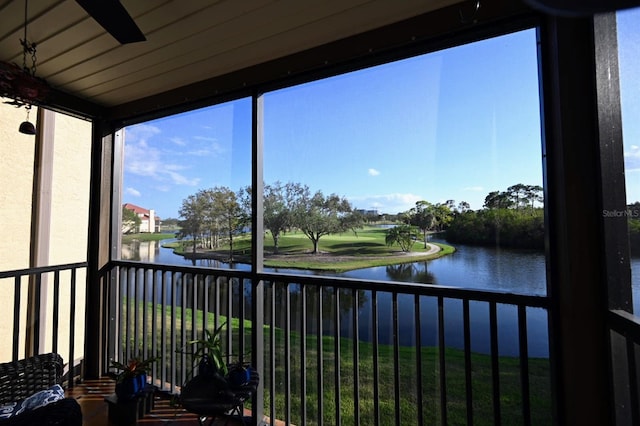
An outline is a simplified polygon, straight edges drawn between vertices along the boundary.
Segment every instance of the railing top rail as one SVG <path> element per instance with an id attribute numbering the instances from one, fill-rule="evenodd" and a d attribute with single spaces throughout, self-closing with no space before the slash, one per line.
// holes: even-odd
<path id="1" fill-rule="evenodd" d="M 450 298 L 492 302 L 544 308 L 549 308 L 549 299 L 545 296 L 516 294 L 490 290 L 484 290 L 419 283 L 396 282 L 375 280 L 366 280 L 351 278 L 271 273 L 266 272 L 259 274 L 259 278 L 268 281 L 286 281 L 299 284 L 329 286 L 363 290 L 372 290 L 385 292 L 409 294 Z"/>
<path id="2" fill-rule="evenodd" d="M 252 280 L 262 280 L 272 282 L 284 282 L 305 285 L 309 285 L 355 289 L 407 294 L 450 298 L 528 306 L 549 309 L 549 300 L 547 296 L 518 294 L 489 290 L 484 290 L 428 284 L 356 279 L 352 278 L 289 274 L 268 272 L 256 273 L 249 271 L 175 265 L 154 264 L 126 261 L 114 261 L 111 265 L 144 269 L 196 274 L 233 277 Z"/>
<path id="3" fill-rule="evenodd" d="M 612 329 L 630 338 L 637 343 L 640 344 L 640 319 L 632 314 L 621 310 L 610 310 L 608 316 L 609 324 Z"/>
<path id="4" fill-rule="evenodd" d="M 174 265 L 155 263 L 149 263 L 130 261 L 117 260 L 111 262 L 110 266 L 126 267 L 153 270 L 157 270 L 175 272 L 196 274 L 220 276 L 226 276 L 250 279 L 254 276 L 250 271 L 214 268 L 200 267 L 184 265 Z"/>
<path id="5" fill-rule="evenodd" d="M 32 268 L 15 270 L 9 271 L 0 271 L 0 279 L 5 278 L 43 273 L 50 272 L 73 269 L 84 268 L 88 267 L 88 262 L 78 262 L 74 263 L 60 265 L 44 266 Z"/>

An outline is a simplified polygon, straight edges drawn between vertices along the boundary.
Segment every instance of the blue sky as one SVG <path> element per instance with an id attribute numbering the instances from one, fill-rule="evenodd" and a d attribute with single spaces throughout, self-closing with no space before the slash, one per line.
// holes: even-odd
<path id="1" fill-rule="evenodd" d="M 640 201 L 640 7 L 618 13 L 619 52 L 620 64 L 621 94 L 623 128 L 625 175 L 627 194 L 627 200 L 631 202 Z"/>
<path id="2" fill-rule="evenodd" d="M 264 182 L 300 182 L 326 194 L 335 193 L 349 199 L 355 208 L 376 209 L 381 213 L 395 213 L 409 209 L 418 201 L 443 202 L 450 199 L 469 202 L 473 209 L 480 209 L 487 193 L 519 183 L 542 185 L 541 147 L 538 76 L 535 30 L 521 32 L 273 92 L 264 95 Z M 177 217 L 182 200 L 201 189 L 224 185 L 234 190 L 250 184 L 251 103 L 248 98 L 234 102 L 126 128 L 124 190 L 123 201 L 154 209 L 162 218 Z M 637 179 L 640 161 L 637 145 L 629 145 L 625 158 L 634 170 L 627 174 Z M 636 185 L 630 193 L 640 200 Z M 632 129 L 630 135 L 638 134 L 638 129 Z M 638 73 L 639 65 L 632 72 Z"/>

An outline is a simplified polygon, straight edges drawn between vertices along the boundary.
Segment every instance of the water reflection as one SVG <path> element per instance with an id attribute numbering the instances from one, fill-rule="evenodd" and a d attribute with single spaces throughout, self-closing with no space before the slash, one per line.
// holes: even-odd
<path id="1" fill-rule="evenodd" d="M 416 262 L 403 264 L 391 265 L 386 266 L 385 270 L 387 278 L 392 281 L 409 282 L 429 283 L 436 284 L 436 279 L 434 275 L 428 271 L 428 267 L 429 261 L 425 261 L 423 262 Z"/>

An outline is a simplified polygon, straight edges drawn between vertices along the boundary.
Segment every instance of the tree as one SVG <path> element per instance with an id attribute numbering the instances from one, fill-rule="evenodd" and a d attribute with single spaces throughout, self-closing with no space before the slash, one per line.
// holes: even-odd
<path id="1" fill-rule="evenodd" d="M 162 220 L 162 227 L 165 231 L 168 230 L 174 230 L 178 228 L 179 224 L 179 220 L 176 218 L 167 218 Z"/>
<path id="2" fill-rule="evenodd" d="M 462 201 L 458 203 L 457 210 L 458 213 L 464 213 L 470 210 L 471 210 L 470 204 L 469 203 L 465 201 Z"/>
<path id="3" fill-rule="evenodd" d="M 141 224 L 141 218 L 132 210 L 128 209 L 123 206 L 122 209 L 122 232 L 125 234 L 133 233 L 137 233 Z"/>
<path id="4" fill-rule="evenodd" d="M 192 236 L 193 242 L 193 253 L 196 253 L 197 240 L 201 237 L 202 230 L 205 219 L 205 207 L 203 198 L 198 196 L 198 194 L 192 194 L 182 201 L 182 205 L 179 211 L 179 215 L 183 219 L 179 221 L 181 229 L 177 237 L 181 239 L 187 236 Z"/>
<path id="5" fill-rule="evenodd" d="M 264 213 L 263 217 L 264 227 L 270 231 L 274 242 L 274 253 L 277 254 L 279 250 L 279 242 L 281 235 L 291 228 L 294 222 L 294 209 L 296 204 L 301 197 L 308 192 L 308 188 L 298 183 L 288 183 L 283 185 L 278 181 L 273 184 L 265 186 L 264 203 L 263 207 Z"/>
<path id="6" fill-rule="evenodd" d="M 446 229 L 453 220 L 453 212 L 452 210 L 453 202 L 447 202 L 443 204 L 439 202 L 433 206 L 433 214 L 435 218 L 434 222 L 435 228 L 439 231 Z"/>
<path id="7" fill-rule="evenodd" d="M 386 230 L 385 243 L 389 246 L 394 244 L 398 244 L 403 252 L 410 252 L 415 240 L 415 227 L 411 225 L 405 224 L 401 224 Z"/>
<path id="8" fill-rule="evenodd" d="M 509 208 L 514 204 L 512 200 L 507 192 L 491 191 L 485 198 L 484 207 L 488 209 Z"/>
<path id="9" fill-rule="evenodd" d="M 233 263 L 233 241 L 234 235 L 238 230 L 241 225 L 243 215 L 242 214 L 242 210 L 237 200 L 235 192 L 226 187 L 215 187 L 213 191 L 213 207 L 214 215 L 220 218 L 223 230 L 226 231 L 229 241 L 229 261 Z"/>
<path id="10" fill-rule="evenodd" d="M 409 224 L 417 227 L 423 233 L 424 248 L 427 249 L 427 232 L 436 226 L 436 215 L 434 205 L 426 201 L 423 200 L 416 202 L 415 207 L 409 210 L 408 214 L 409 220 Z"/>
<path id="11" fill-rule="evenodd" d="M 530 203 L 530 207 L 531 209 L 535 208 L 535 204 L 536 202 L 540 203 L 544 203 L 543 188 L 538 185 L 527 185 L 525 190 L 526 196 Z"/>
<path id="12" fill-rule="evenodd" d="M 352 227 L 351 221 L 349 217 L 352 211 L 351 206 L 347 200 L 334 194 L 325 197 L 321 191 L 316 192 L 313 196 L 309 196 L 309 190 L 305 185 L 295 202 L 293 208 L 293 223 L 313 243 L 313 253 L 317 255 L 319 241 L 322 236 L 335 233 L 343 232 Z"/>

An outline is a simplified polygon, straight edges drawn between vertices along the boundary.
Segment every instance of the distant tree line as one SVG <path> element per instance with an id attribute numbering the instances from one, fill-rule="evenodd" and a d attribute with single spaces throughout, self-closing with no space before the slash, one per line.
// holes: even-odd
<path id="1" fill-rule="evenodd" d="M 535 185 L 516 184 L 508 187 L 506 191 L 492 191 L 485 198 L 483 209 L 475 211 L 469 210 L 456 212 L 446 233 L 446 237 L 449 242 L 515 248 L 544 249 L 544 217 L 542 205 L 543 201 L 542 187 Z"/>
<path id="2" fill-rule="evenodd" d="M 387 243 L 392 242 L 399 245 L 403 251 L 409 251 L 418 231 L 422 234 L 424 249 L 427 245 L 428 233 L 446 231 L 447 242 L 456 243 L 498 246 L 502 247 L 543 249 L 544 245 L 544 236 L 543 197 L 542 186 L 518 184 L 509 187 L 504 191 L 492 191 L 485 197 L 483 209 L 472 211 L 468 202 L 463 201 L 456 204 L 454 200 L 448 200 L 443 203 L 433 203 L 423 200 L 417 202 L 413 208 L 397 215 L 397 219 L 404 224 L 396 230 L 387 232 Z"/>
<path id="3" fill-rule="evenodd" d="M 319 241 L 323 236 L 361 227 L 364 221 L 363 215 L 355 211 L 346 199 L 335 194 L 325 195 L 320 191 L 313 192 L 305 185 L 291 182 L 284 184 L 278 182 L 264 186 L 263 205 L 263 218 L 264 228 L 270 232 L 274 243 L 274 252 L 278 253 L 280 237 L 285 233 L 293 229 L 300 230 L 313 244 L 313 253 L 319 253 Z M 251 206 L 252 188 L 247 186 L 235 192 L 226 187 L 217 187 L 199 191 L 183 200 L 179 213 L 180 217 L 179 223 L 181 230 L 178 235 L 179 239 L 191 238 L 193 253 L 199 247 L 211 250 L 228 244 L 230 261 L 233 261 L 233 240 L 251 226 Z"/>

